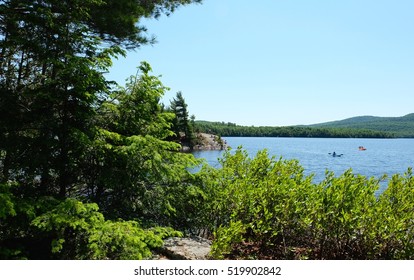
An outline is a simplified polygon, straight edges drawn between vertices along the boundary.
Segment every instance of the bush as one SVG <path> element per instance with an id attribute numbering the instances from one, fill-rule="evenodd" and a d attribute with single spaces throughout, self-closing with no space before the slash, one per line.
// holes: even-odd
<path id="1" fill-rule="evenodd" d="M 369 178 L 353 174 L 352 169 L 337 177 L 328 171 L 324 181 L 318 184 L 312 182 L 312 176 L 305 176 L 302 168 L 297 161 L 273 157 L 269 157 L 266 150 L 260 152 L 253 158 L 249 158 L 246 152 L 239 148 L 234 152 L 227 152 L 220 161 L 221 169 L 204 168 L 199 175 L 203 182 L 202 187 L 208 196 L 204 209 L 204 218 L 207 226 L 214 234 L 212 253 L 213 258 L 249 259 L 414 259 L 414 244 L 413 240 L 414 224 L 414 183 L 411 169 L 404 176 L 396 175 L 390 180 L 388 189 L 380 197 L 376 195 L 381 178 Z"/>
<path id="2" fill-rule="evenodd" d="M 163 239 L 172 236 L 181 236 L 181 233 L 166 227 L 159 227 L 144 229 L 138 222 L 118 220 L 116 221 L 106 220 L 95 203 L 83 203 L 75 199 L 66 199 L 62 201 L 45 197 L 32 201 L 19 199 L 7 190 L 6 186 L 1 185 L 2 191 L 0 198 L 1 202 L 5 202 L 6 207 L 0 208 L 0 259 L 143 259 L 151 257 L 152 251 L 163 245 Z"/>
<path id="3" fill-rule="evenodd" d="M 44 214 L 33 220 L 32 225 L 46 232 L 52 232 L 55 237 L 52 241 L 52 251 L 57 257 L 66 259 L 142 259 L 151 257 L 151 249 L 158 248 L 163 245 L 162 239 L 171 236 L 180 236 L 180 233 L 168 228 L 143 229 L 136 221 L 113 221 L 105 220 L 102 214 L 98 212 L 98 206 L 95 204 L 85 204 L 73 199 L 66 199 L 51 211 Z"/>

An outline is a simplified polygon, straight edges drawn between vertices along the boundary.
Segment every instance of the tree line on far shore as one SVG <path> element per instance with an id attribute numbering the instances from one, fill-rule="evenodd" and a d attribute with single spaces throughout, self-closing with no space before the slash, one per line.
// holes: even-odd
<path id="1" fill-rule="evenodd" d="M 242 126 L 234 123 L 199 121 L 195 121 L 195 130 L 198 131 L 215 134 L 225 137 L 225 136 L 230 137 L 304 137 L 327 138 L 394 138 L 395 134 L 387 132 L 365 129 L 341 128 L 321 128 L 302 126 L 288 126 L 282 127 L 260 126 Z"/>

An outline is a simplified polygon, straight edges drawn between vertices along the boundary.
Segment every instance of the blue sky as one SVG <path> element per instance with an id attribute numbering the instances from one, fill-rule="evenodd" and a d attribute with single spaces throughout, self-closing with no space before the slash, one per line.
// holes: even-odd
<path id="1" fill-rule="evenodd" d="M 177 91 L 181 91 L 188 104 L 190 113 L 195 115 L 197 120 L 233 122 L 242 125 L 259 125 L 279 126 L 317 123 L 364 115 L 385 116 L 401 116 L 414 112 L 414 15 L 414 0 L 260 0 L 256 1 L 238 0 L 204 0 L 203 4 L 182 7 L 169 17 L 163 16 L 157 20 L 149 20 L 142 23 L 148 28 L 149 35 L 155 35 L 158 42 L 152 46 L 145 46 L 115 61 L 108 76 L 122 85 L 128 76 L 135 74 L 140 61 L 146 61 L 150 63 L 156 75 L 162 75 L 161 81 L 171 89 L 162 100 L 167 106 Z"/>

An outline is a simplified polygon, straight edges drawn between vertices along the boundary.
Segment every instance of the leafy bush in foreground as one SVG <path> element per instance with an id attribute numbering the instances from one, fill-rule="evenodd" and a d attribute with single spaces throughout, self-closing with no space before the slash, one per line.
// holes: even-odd
<path id="1" fill-rule="evenodd" d="M 253 159 L 248 157 L 247 153 L 239 148 L 233 153 L 227 152 L 221 161 L 222 168 L 214 169 L 206 167 L 200 174 L 203 179 L 203 187 L 209 198 L 204 210 L 206 220 L 214 235 L 212 250 L 212 258 L 262 259 L 414 259 L 414 180 L 410 169 L 404 176 L 395 175 L 390 180 L 388 189 L 380 195 L 376 195 L 381 178 L 377 179 L 354 175 L 350 169 L 337 178 L 332 172 L 327 172 L 325 180 L 318 184 L 312 183 L 312 176 L 305 176 L 302 168 L 297 161 L 269 158 L 267 151 L 260 151 Z"/>
<path id="2" fill-rule="evenodd" d="M 120 220 L 116 221 L 106 220 L 95 203 L 83 203 L 77 200 L 69 198 L 63 201 L 50 198 L 39 201 L 23 201 L 18 199 L 11 194 L 0 196 L 0 202 L 6 202 L 6 207 L 0 208 L 0 221 L 15 225 L 7 231 L 3 227 L 0 233 L 0 259 L 23 259 L 28 258 L 43 259 L 47 258 L 60 259 L 142 259 L 151 257 L 152 250 L 163 245 L 163 239 L 172 236 L 180 236 L 182 234 L 170 228 L 160 227 L 145 229 L 136 221 L 126 221 Z M 0 187 L 6 189 L 5 184 Z"/>

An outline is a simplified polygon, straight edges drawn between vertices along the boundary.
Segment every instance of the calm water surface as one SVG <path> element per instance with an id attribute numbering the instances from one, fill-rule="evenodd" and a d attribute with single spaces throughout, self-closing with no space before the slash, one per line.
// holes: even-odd
<path id="1" fill-rule="evenodd" d="M 315 181 L 321 181 L 324 177 L 326 169 L 332 171 L 337 175 L 339 175 L 351 168 L 355 174 L 360 174 L 369 177 L 373 176 L 377 178 L 383 175 L 403 174 L 410 167 L 414 167 L 414 139 L 366 139 L 336 138 L 332 139 L 320 138 L 273 138 L 251 137 L 224 137 L 228 144 L 234 149 L 241 145 L 248 152 L 250 156 L 254 156 L 259 150 L 267 149 L 271 156 L 283 157 L 285 159 L 297 159 L 305 169 L 306 174 L 315 174 Z M 218 160 L 222 155 L 223 151 L 202 151 L 193 153 L 197 157 L 205 158 L 209 164 L 215 167 L 219 167 Z M 338 154 L 344 154 L 340 157 L 333 157 L 328 153 L 333 153 L 334 151 Z M 367 149 L 361 152 L 358 148 L 359 146 L 363 146 Z M 382 189 L 386 187 L 386 183 L 380 186 Z"/>

